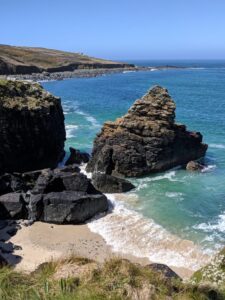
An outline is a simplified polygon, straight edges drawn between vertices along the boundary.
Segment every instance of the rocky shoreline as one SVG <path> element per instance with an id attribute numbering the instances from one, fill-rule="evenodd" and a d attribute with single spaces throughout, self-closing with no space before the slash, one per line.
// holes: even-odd
<path id="1" fill-rule="evenodd" d="M 36 81 L 34 82 L 49 81 L 62 80 L 72 78 L 89 78 L 113 74 L 131 72 L 145 71 L 149 71 L 175 69 L 173 70 L 185 69 L 185 67 L 169 66 L 160 66 L 154 67 L 136 66 L 134 67 L 112 68 L 108 68 L 78 69 L 73 71 L 53 72 L 47 72 L 45 71 L 41 73 L 24 74 L 8 75 L 0 75 L 0 79 L 23 80 Z"/>

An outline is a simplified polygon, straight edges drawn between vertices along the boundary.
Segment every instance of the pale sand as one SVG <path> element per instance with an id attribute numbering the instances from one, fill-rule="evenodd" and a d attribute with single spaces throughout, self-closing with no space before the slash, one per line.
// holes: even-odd
<path id="1" fill-rule="evenodd" d="M 110 246 L 107 245 L 105 241 L 101 236 L 90 231 L 87 225 L 57 225 L 37 222 L 32 225 L 27 227 L 23 226 L 14 236 L 8 240 L 15 245 L 21 246 L 23 250 L 14 250 L 13 254 L 21 257 L 21 261 L 15 265 L 15 269 L 27 272 L 33 271 L 41 264 L 56 259 L 69 257 L 71 254 L 89 258 L 100 262 L 115 257 L 127 258 L 133 262 L 145 265 L 151 262 L 146 258 L 139 258 L 134 256 L 113 252 Z M 192 275 L 193 271 L 185 268 L 176 268 L 172 267 L 173 270 L 183 278 L 187 278 Z"/>

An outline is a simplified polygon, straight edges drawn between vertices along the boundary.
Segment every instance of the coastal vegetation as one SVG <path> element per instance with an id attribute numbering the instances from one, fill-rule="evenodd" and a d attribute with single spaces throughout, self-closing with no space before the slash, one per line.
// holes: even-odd
<path id="1" fill-rule="evenodd" d="M 76 53 L 57 50 L 43 48 L 37 47 L 20 47 L 5 45 L 0 45 L 0 74 L 23 74 L 40 73 L 45 71 L 49 72 L 72 71 L 78 69 L 108 68 L 115 68 L 132 67 L 132 65 L 127 64 L 119 62 L 90 57 L 81 53 Z"/>
<path id="2" fill-rule="evenodd" d="M 169 277 L 162 272 L 148 266 L 143 266 L 129 262 L 130 261 L 115 258 L 100 264 L 88 259 L 72 256 L 67 259 L 49 262 L 42 265 L 32 274 L 27 274 L 15 271 L 12 268 L 4 267 L 0 269 L 0 299 L 5 300 L 73 300 L 97 300 L 110 299 L 112 300 L 133 299 L 178 300 L 189 300 L 225 299 L 225 282 L 218 287 L 209 283 L 200 285 L 193 282 L 189 282 L 183 283 L 179 278 Z"/>

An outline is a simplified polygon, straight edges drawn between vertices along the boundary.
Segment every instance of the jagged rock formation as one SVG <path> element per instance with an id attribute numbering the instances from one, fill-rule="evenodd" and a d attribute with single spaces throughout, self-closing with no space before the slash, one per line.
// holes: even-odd
<path id="1" fill-rule="evenodd" d="M 0 173 L 17 171 L 20 172 L 31 170 L 41 169 L 49 167 L 56 167 L 58 163 L 62 158 L 64 154 L 65 128 L 64 121 L 64 117 L 60 99 L 52 95 L 43 89 L 40 84 L 20 81 L 0 80 Z"/>
<path id="2" fill-rule="evenodd" d="M 0 182 L 8 187 L 8 192 L 0 196 L 0 219 L 27 219 L 31 222 L 40 221 L 60 224 L 69 223 L 75 224 L 84 222 L 98 213 L 105 212 L 108 208 L 108 202 L 106 197 L 93 186 L 91 182 L 84 174 L 80 173 L 80 169 L 75 165 L 71 165 L 60 169 L 58 168 L 53 170 L 49 169 L 21 174 L 12 174 L 0 177 Z M 8 177 L 13 178 L 10 183 Z"/>
<path id="3" fill-rule="evenodd" d="M 94 142 L 92 157 L 87 166 L 87 170 L 93 172 L 102 172 L 106 174 L 132 176 L 140 176 L 155 172 L 162 171 L 176 166 L 185 164 L 190 161 L 204 156 L 208 146 L 202 143 L 202 135 L 198 132 L 191 132 L 187 131 L 185 125 L 175 124 L 175 104 L 167 90 L 159 86 L 155 86 L 144 96 L 135 102 L 126 115 L 118 119 L 114 122 L 106 122 Z"/>
<path id="4" fill-rule="evenodd" d="M 72 147 L 69 148 L 70 153 L 69 157 L 65 163 L 65 165 L 78 164 L 87 163 L 89 161 L 90 157 L 90 155 L 89 154 L 85 152 L 81 152 L 81 151 L 76 149 Z"/>

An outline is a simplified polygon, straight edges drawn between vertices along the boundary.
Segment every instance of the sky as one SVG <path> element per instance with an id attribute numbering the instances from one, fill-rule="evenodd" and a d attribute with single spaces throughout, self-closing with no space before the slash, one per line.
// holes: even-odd
<path id="1" fill-rule="evenodd" d="M 88 55 L 111 59 L 221 59 L 225 59 L 225 0 L 0 0 L 1 15 L 0 20 L 0 44 L 5 44 L 23 46 L 38 46 L 75 52 L 82 52 Z"/>

